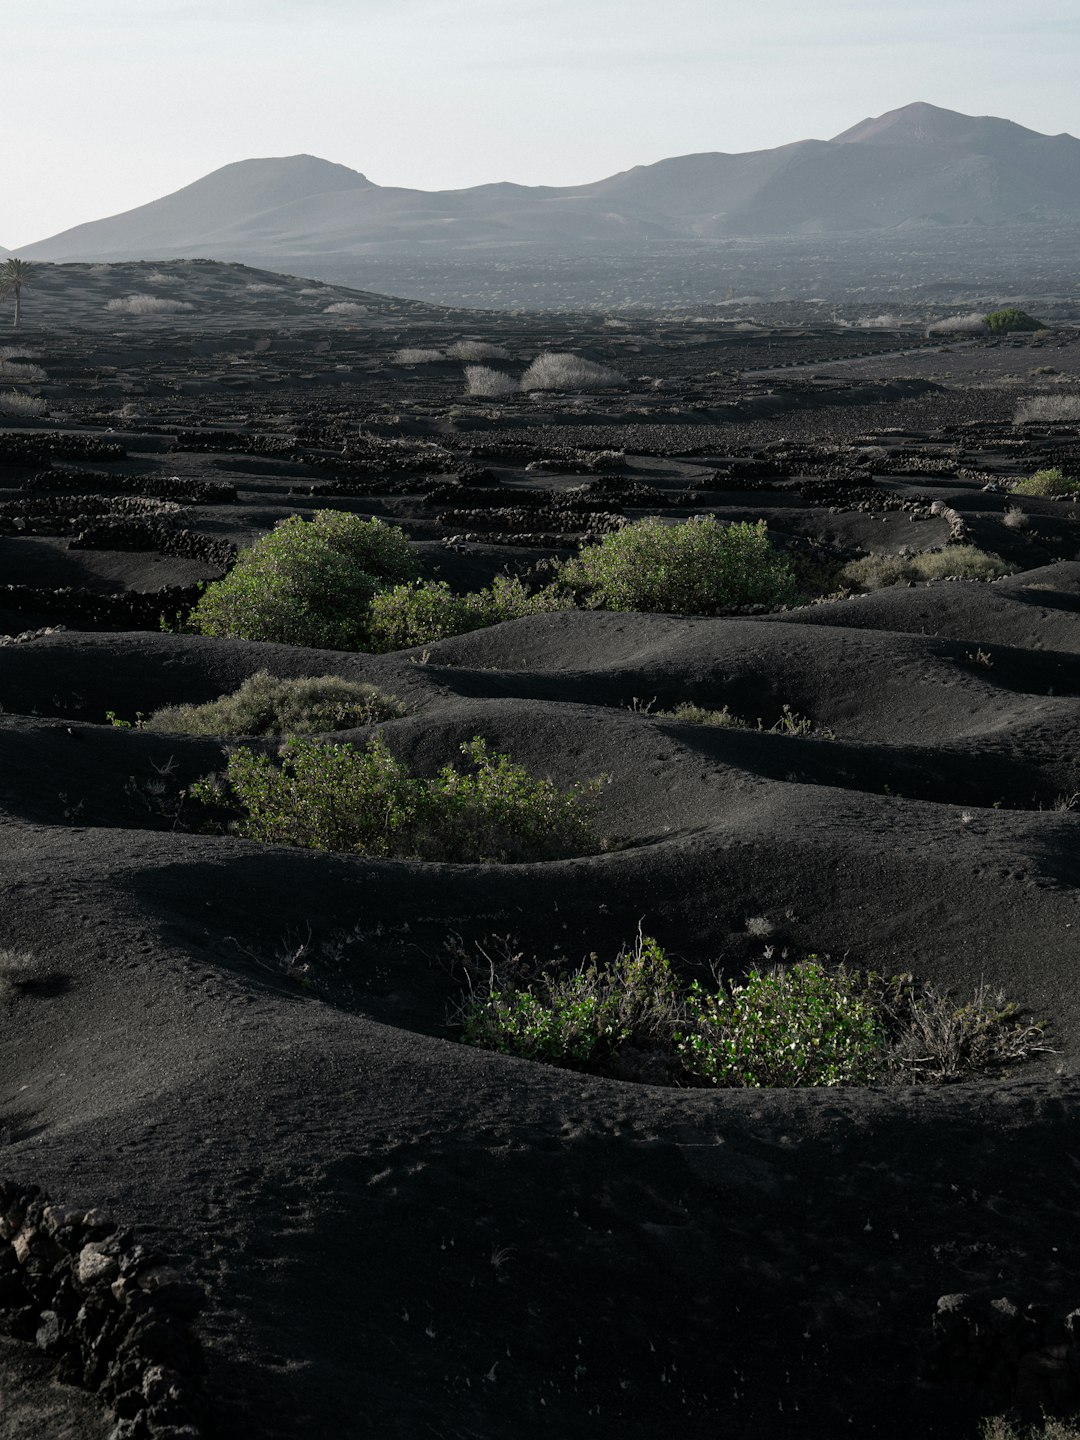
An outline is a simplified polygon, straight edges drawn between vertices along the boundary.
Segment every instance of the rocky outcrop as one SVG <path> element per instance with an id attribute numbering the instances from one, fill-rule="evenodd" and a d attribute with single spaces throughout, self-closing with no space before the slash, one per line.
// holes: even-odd
<path id="1" fill-rule="evenodd" d="M 139 1244 L 131 1232 L 97 1209 L 57 1205 L 35 1187 L 0 1181 L 0 1328 L 14 1337 L 34 1344 L 55 1362 L 58 1378 L 96 1392 L 117 1417 L 109 1440 L 200 1440 L 206 1433 L 201 1383 L 202 1359 L 199 1342 L 190 1325 L 205 1301 L 202 1290 L 188 1280 L 163 1254 Z"/>

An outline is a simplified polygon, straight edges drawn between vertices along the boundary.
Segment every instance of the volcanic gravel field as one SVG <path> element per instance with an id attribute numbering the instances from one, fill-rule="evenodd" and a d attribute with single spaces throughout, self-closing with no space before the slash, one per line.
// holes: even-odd
<path id="1" fill-rule="evenodd" d="M 965 1437 L 1014 1398 L 1053 1405 L 1073 1392 L 1057 1321 L 1080 1304 L 1078 1099 L 1080 876 L 1080 514 L 1070 502 L 1025 498 L 1026 530 L 1004 525 L 1010 480 L 1051 464 L 1079 473 L 1077 428 L 1013 427 L 1014 404 L 1046 383 L 948 377 L 949 352 L 933 353 L 935 379 L 900 374 L 888 354 L 924 346 L 919 335 L 705 328 L 669 318 L 630 334 L 588 318 L 456 313 L 360 296 L 369 316 L 299 316 L 301 281 L 179 261 L 167 267 L 197 309 L 164 317 L 107 315 L 100 296 L 139 287 L 139 266 L 99 268 L 90 301 L 82 266 L 42 267 L 84 300 L 69 330 L 56 302 L 9 351 L 42 367 L 47 416 L 0 416 L 0 946 L 30 957 L 2 985 L 0 1234 L 10 1197 L 36 1184 L 60 1206 L 105 1212 L 145 1248 L 123 1275 L 168 1257 L 190 1403 L 133 1400 L 135 1371 L 94 1396 L 41 1316 L 78 1307 L 74 1292 L 18 1291 L 0 1259 L 0 1435 L 13 1436 L 426 1437 Z M 691 974 L 816 953 L 970 992 L 983 979 L 1047 1023 L 1047 1050 L 1024 1064 L 947 1086 L 708 1091 L 602 1079 L 462 1046 L 448 1017 L 462 990 L 446 947 L 503 938 L 551 962 L 612 954 L 642 926 Z M 1020 567 L 994 584 L 945 580 L 775 611 L 707 617 L 574 611 L 539 615 L 400 653 L 376 656 L 192 636 L 160 628 L 276 520 L 330 507 L 403 525 L 430 576 L 472 589 L 505 572 L 531 577 L 624 517 L 766 519 L 771 539 L 808 567 L 967 540 Z M 475 734 L 560 785 L 608 775 L 599 802 L 604 854 L 543 864 L 471 865 L 379 861 L 188 831 L 178 791 L 222 764 L 226 741 L 113 726 L 170 703 L 211 701 L 258 671 L 373 681 L 407 708 L 377 730 L 417 773 L 432 774 Z M 542 348 L 574 350 L 622 370 L 629 385 L 589 395 L 464 398 L 460 362 L 394 363 L 399 345 L 447 347 L 464 336 L 506 346 L 517 372 Z M 937 1300 L 961 1291 L 980 1304 L 1007 1296 L 1045 1330 L 1039 1364 L 1017 1364 L 988 1389 L 977 1366 L 943 1359 Z M 804 736 L 680 724 L 655 713 L 688 700 L 773 726 L 788 705 L 817 728 Z M 1076 338 L 1065 334 L 1010 353 L 1020 375 L 1047 361 L 1068 374 Z M 861 354 L 858 375 L 822 368 Z"/>

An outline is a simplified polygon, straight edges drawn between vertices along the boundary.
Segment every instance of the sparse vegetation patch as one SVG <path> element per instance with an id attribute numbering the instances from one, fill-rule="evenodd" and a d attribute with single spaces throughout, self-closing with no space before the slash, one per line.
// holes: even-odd
<path id="1" fill-rule="evenodd" d="M 751 970 L 745 978 L 708 987 L 697 981 L 680 986 L 669 958 L 653 937 L 641 935 L 605 966 L 594 956 L 571 972 L 555 973 L 510 953 L 497 961 L 481 951 L 486 968 L 464 961 L 471 988 L 455 1015 L 466 1043 L 556 1065 L 625 1075 L 626 1050 L 639 1073 L 674 1084 L 761 1088 L 953 1081 L 976 1071 L 1020 1061 L 1045 1048 L 1043 1026 L 1023 1019 L 1017 1006 L 982 983 L 968 1002 L 957 1002 L 951 993 L 904 975 L 888 978 L 830 965 L 815 955 L 785 966 Z"/>
<path id="2" fill-rule="evenodd" d="M 263 842 L 397 859 L 509 863 L 558 859 L 597 852 L 601 846 L 595 823 L 594 802 L 602 780 L 561 790 L 551 780 L 535 777 L 504 754 L 491 752 L 480 736 L 460 747 L 471 768 L 444 767 L 431 779 L 412 777 L 378 736 L 361 751 L 351 745 L 291 738 L 281 749 L 278 761 L 244 748 L 229 756 L 225 777 L 205 777 L 190 788 L 191 797 L 201 803 L 241 811 L 230 827 L 238 835 Z"/>
<path id="3" fill-rule="evenodd" d="M 148 730 L 175 733 L 230 736 L 302 734 L 316 734 L 367 726 L 403 715 L 402 702 L 371 685 L 344 680 L 332 675 L 286 679 L 276 678 L 263 669 L 247 679 L 237 690 L 205 704 L 168 706 L 158 710 L 142 724 Z"/>

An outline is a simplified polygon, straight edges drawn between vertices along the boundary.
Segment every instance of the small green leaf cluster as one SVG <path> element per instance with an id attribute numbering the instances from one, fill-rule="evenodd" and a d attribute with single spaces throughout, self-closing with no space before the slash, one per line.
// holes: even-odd
<path id="1" fill-rule="evenodd" d="M 402 702 L 368 684 L 348 681 L 332 675 L 279 679 L 263 669 L 245 680 L 237 690 L 202 705 L 179 705 L 160 708 L 140 728 L 160 732 L 226 736 L 302 734 L 317 734 L 372 725 L 404 714 Z"/>
<path id="2" fill-rule="evenodd" d="M 690 1026 L 676 1037 L 676 1048 L 690 1074 L 707 1083 L 720 1086 L 775 1087 L 869 1084 L 882 1069 L 885 1038 L 878 1015 L 857 976 L 843 970 L 828 971 L 815 956 L 784 969 L 750 972 L 745 982 L 709 993 L 695 981 L 685 999 Z"/>
<path id="3" fill-rule="evenodd" d="M 669 524 L 654 516 L 605 535 L 600 542 L 559 566 L 559 583 L 582 595 L 589 606 L 611 610 L 698 614 L 715 614 L 731 607 L 754 604 L 778 606 L 796 599 L 796 582 L 789 562 L 769 544 L 765 522 L 722 525 L 712 515 Z"/>
<path id="4" fill-rule="evenodd" d="M 1046 328 L 1043 323 L 1018 307 L 1005 307 L 987 314 L 984 318 L 984 323 L 992 334 L 999 335 L 1010 332 L 1035 331 Z"/>
<path id="5" fill-rule="evenodd" d="M 419 570 L 403 530 L 376 519 L 366 520 L 342 511 L 317 510 L 310 521 L 293 514 L 241 554 L 225 578 L 209 584 L 189 617 L 189 625 L 198 633 L 329 649 L 359 649 L 366 643 L 368 606 L 379 589 L 414 578 Z"/>
<path id="6" fill-rule="evenodd" d="M 1074 495 L 1080 488 L 1080 480 L 1065 476 L 1059 466 L 1035 471 L 1031 476 L 1020 479 L 1012 488 L 1012 493 L 1028 496 L 1051 498 L 1057 498 Z"/>
<path id="7" fill-rule="evenodd" d="M 371 601 L 368 620 L 370 649 L 377 652 L 387 652 L 423 645 L 528 615 L 571 608 L 571 598 L 550 585 L 532 593 L 518 577 L 498 576 L 488 588 L 456 595 L 446 582 L 419 582 L 398 585 L 376 594 Z"/>
<path id="8" fill-rule="evenodd" d="M 561 790 L 551 781 L 535 777 L 504 754 L 490 752 L 484 738 L 475 737 L 460 748 L 473 768 L 462 772 L 448 764 L 433 778 L 413 777 L 379 736 L 362 748 L 290 737 L 280 750 L 280 763 L 246 748 L 231 753 L 225 776 L 204 777 L 190 789 L 193 800 L 241 813 L 232 824 L 233 833 L 262 842 L 399 859 L 517 863 L 594 853 L 601 848 L 595 825 L 595 802 L 602 780 Z"/>

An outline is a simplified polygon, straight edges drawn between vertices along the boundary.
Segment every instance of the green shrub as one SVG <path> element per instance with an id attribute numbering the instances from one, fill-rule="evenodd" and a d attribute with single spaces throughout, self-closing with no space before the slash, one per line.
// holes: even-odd
<path id="1" fill-rule="evenodd" d="M 571 599 L 552 586 L 531 593 L 518 577 L 499 576 L 486 589 L 456 595 L 446 582 L 419 582 L 395 586 L 376 595 L 372 600 L 369 612 L 369 642 L 371 649 L 383 653 L 423 645 L 523 616 L 572 607 Z"/>
<path id="2" fill-rule="evenodd" d="M 1045 328 L 1043 323 L 1017 307 L 1005 307 L 987 314 L 984 318 L 984 323 L 993 334 L 999 335 L 1011 332 L 1036 331 Z"/>
<path id="3" fill-rule="evenodd" d="M 582 593 L 591 606 L 610 610 L 713 614 L 729 607 L 748 604 L 780 605 L 795 599 L 796 587 L 790 565 L 769 543 L 765 522 L 720 525 L 711 515 L 669 525 L 654 516 L 609 534 L 559 567 L 559 583 Z"/>
<path id="4" fill-rule="evenodd" d="M 750 973 L 746 981 L 711 993 L 694 983 L 686 997 L 690 1026 L 675 1040 L 688 1073 L 712 1085 L 751 1087 L 833 1086 L 869 1083 L 882 1067 L 884 1037 L 879 1018 L 856 974 L 842 970 L 830 972 L 814 956 L 785 969 Z"/>
<path id="5" fill-rule="evenodd" d="M 189 792 L 196 801 L 243 811 L 231 826 L 236 834 L 263 842 L 383 857 L 466 862 L 499 861 L 508 863 L 554 859 L 594 852 L 601 848 L 595 829 L 594 804 L 601 780 L 561 791 L 550 781 L 534 777 L 503 754 L 491 754 L 480 736 L 460 747 L 474 768 L 464 773 L 447 764 L 433 779 L 412 777 L 379 737 L 360 750 L 350 745 L 296 739 L 287 741 L 280 751 L 281 763 L 244 748 L 229 756 L 225 777 L 204 777 Z"/>
<path id="6" fill-rule="evenodd" d="M 332 649 L 361 649 L 367 638 L 367 610 L 373 596 L 387 585 L 414 578 L 418 569 L 404 532 L 377 519 L 365 520 L 342 511 L 317 511 L 310 522 L 292 515 L 242 553 L 225 578 L 209 585 L 187 621 L 197 633 Z"/>
<path id="7" fill-rule="evenodd" d="M 569 975 L 560 978 L 543 971 L 535 985 L 516 984 L 512 979 L 471 998 L 461 1009 L 462 1038 L 466 1043 L 559 1066 L 585 1066 L 612 1057 L 627 1041 L 643 1047 L 672 1032 L 678 1013 L 677 993 L 668 958 L 653 938 L 639 935 L 634 947 L 624 948 L 609 967 L 600 967 L 596 958 Z"/>
<path id="8" fill-rule="evenodd" d="M 204 735 L 268 735 L 321 733 L 370 725 L 404 714 L 402 702 L 367 684 L 350 682 L 331 675 L 280 680 L 263 670 L 248 678 L 237 690 L 206 704 L 163 707 L 142 723 L 142 728 L 154 731 Z"/>
<path id="9" fill-rule="evenodd" d="M 845 565 L 840 573 L 841 580 L 847 585 L 863 591 L 871 591 L 902 583 L 954 578 L 989 581 L 1015 572 L 1017 568 L 997 556 L 971 545 L 957 545 L 908 557 L 873 554 Z"/>
<path id="10" fill-rule="evenodd" d="M 1074 495 L 1080 488 L 1080 480 L 1065 476 L 1059 467 L 1053 467 L 1035 472 L 1031 476 L 1020 479 L 1012 488 L 1012 493 L 1028 496 L 1051 498 L 1057 498 Z"/>
<path id="11" fill-rule="evenodd" d="M 471 988 L 457 1015 L 464 1042 L 547 1063 L 669 1083 L 734 1087 L 777 1087 L 946 1082 L 972 1072 L 1023 1060 L 1044 1047 L 1044 1026 L 1022 1020 L 1018 1007 L 981 983 L 969 1001 L 959 1004 L 950 993 L 903 975 L 888 978 L 828 966 L 815 955 L 784 968 L 751 971 L 745 980 L 707 989 L 698 982 L 680 990 L 667 957 L 655 940 L 642 934 L 606 968 L 594 957 L 572 973 L 557 976 L 512 954 L 498 966 L 486 955 L 477 975 L 463 956 Z"/>

